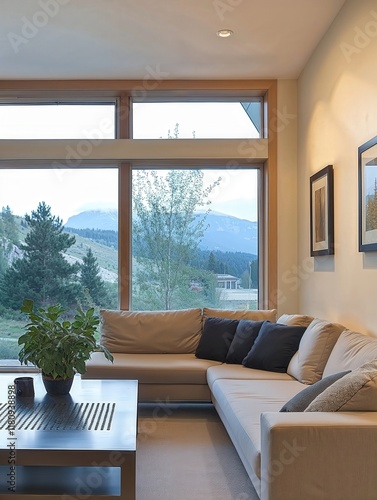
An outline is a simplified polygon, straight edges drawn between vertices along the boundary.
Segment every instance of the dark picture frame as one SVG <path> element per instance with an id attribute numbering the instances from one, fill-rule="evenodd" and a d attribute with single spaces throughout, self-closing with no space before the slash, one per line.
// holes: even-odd
<path id="1" fill-rule="evenodd" d="M 359 252 L 377 251 L 377 136 L 364 143 L 358 149 L 358 206 L 359 228 Z"/>
<path id="2" fill-rule="evenodd" d="M 334 254 L 334 192 L 333 169 L 333 165 L 328 165 L 310 177 L 310 255 L 315 256 L 330 255 Z"/>

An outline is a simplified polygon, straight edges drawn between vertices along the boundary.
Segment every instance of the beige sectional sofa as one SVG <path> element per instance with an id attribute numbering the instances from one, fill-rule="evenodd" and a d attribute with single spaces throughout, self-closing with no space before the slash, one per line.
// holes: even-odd
<path id="1" fill-rule="evenodd" d="M 277 321 L 281 325 L 306 327 L 298 349 L 291 359 L 285 373 L 251 368 L 241 365 L 196 358 L 195 353 L 207 317 L 220 317 L 275 322 L 277 311 L 223 311 L 211 309 L 193 309 L 184 311 L 150 312 L 102 311 L 102 341 L 114 354 L 114 364 L 106 363 L 100 353 L 88 362 L 86 378 L 126 378 L 138 379 L 140 384 L 140 401 L 212 401 L 259 495 L 262 500 L 377 500 L 377 374 L 377 339 L 347 330 L 344 326 L 324 320 L 300 315 L 283 315 Z M 315 397 L 312 392 L 331 377 L 339 379 Z M 284 406 L 289 411 L 280 411 Z"/>
<path id="2" fill-rule="evenodd" d="M 195 352 L 203 330 L 203 324 L 206 317 L 228 317 L 240 319 L 267 320 L 276 321 L 276 310 L 260 311 L 228 311 L 206 308 L 198 308 L 178 311 L 156 311 L 150 312 L 101 310 L 101 343 L 111 351 L 115 361 L 111 364 L 99 353 L 94 353 L 91 360 L 87 363 L 87 371 L 83 378 L 137 379 L 139 383 L 139 401 L 162 401 L 167 402 L 182 401 L 211 402 L 211 394 L 207 381 L 207 371 L 209 367 L 222 364 L 216 361 L 196 358 Z"/>

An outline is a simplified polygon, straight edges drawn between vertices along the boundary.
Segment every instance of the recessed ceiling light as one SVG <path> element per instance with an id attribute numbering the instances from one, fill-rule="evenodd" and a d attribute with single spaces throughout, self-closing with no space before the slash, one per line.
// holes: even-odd
<path id="1" fill-rule="evenodd" d="M 229 29 L 221 29 L 217 31 L 217 35 L 220 37 L 224 38 L 229 37 L 233 34 L 233 31 Z"/>

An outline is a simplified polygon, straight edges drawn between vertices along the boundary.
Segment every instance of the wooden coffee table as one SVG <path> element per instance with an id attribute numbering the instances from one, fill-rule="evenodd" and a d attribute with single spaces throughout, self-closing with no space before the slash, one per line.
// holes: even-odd
<path id="1" fill-rule="evenodd" d="M 20 374 L 10 375 L 0 375 L 0 499 L 67 500 L 86 498 L 97 500 L 120 499 L 135 500 L 135 477 L 138 382 L 128 380 L 83 380 L 76 376 L 69 396 L 56 397 L 47 396 L 39 375 L 34 375 L 35 398 L 15 398 L 16 420 L 13 428 L 12 386 L 14 378 Z M 15 485 L 15 492 L 9 489 Z"/>

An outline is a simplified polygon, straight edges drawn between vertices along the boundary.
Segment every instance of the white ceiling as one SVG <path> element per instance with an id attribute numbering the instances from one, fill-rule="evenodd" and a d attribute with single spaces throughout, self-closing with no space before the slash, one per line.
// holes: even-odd
<path id="1" fill-rule="evenodd" d="M 163 79 L 212 79 L 297 78 L 311 54 L 341 8 L 345 0 L 0 0 L 0 79 L 140 79 L 157 77 Z M 228 27 L 235 32 L 231 38 L 223 39 L 216 36 L 216 30 Z"/>

